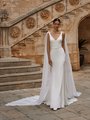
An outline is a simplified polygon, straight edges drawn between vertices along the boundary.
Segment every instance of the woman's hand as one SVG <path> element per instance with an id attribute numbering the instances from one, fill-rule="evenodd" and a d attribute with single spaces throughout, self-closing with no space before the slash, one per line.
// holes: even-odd
<path id="1" fill-rule="evenodd" d="M 52 65 L 52 60 L 49 58 L 48 62 L 51 67 Z"/>

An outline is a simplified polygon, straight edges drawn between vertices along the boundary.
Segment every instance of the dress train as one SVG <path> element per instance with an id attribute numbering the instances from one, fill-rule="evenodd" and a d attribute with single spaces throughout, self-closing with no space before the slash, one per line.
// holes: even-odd
<path id="1" fill-rule="evenodd" d="M 50 36 L 51 54 L 50 52 L 53 65 L 52 67 L 48 64 L 47 49 L 47 35 L 46 33 L 45 42 L 45 47 L 44 58 L 43 71 L 42 80 L 42 84 L 39 97 L 38 95 L 25 98 L 15 101 L 11 102 L 6 104 L 6 106 L 20 106 L 35 105 L 39 105 L 43 103 L 49 105 L 51 109 L 57 110 L 59 108 L 63 108 L 67 105 L 71 105 L 70 104 L 77 101 L 77 97 L 81 95 L 81 93 L 76 91 L 76 90 L 73 78 L 71 64 L 70 65 L 70 60 L 68 51 L 66 39 L 65 40 L 65 53 L 62 47 L 62 31 L 61 33 L 57 40 L 54 39 L 50 32 L 47 33 L 50 35 Z"/>

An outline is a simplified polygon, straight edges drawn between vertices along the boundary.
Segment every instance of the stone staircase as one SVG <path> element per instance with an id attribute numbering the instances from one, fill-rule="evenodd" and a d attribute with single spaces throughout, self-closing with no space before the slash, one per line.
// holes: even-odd
<path id="1" fill-rule="evenodd" d="M 7 60 L 0 60 L 0 91 L 4 91 L 11 90 L 20 89 L 31 88 L 40 87 L 41 83 L 41 78 L 42 74 L 41 70 L 41 66 L 37 64 L 33 63 L 29 60 L 25 60 L 16 58 L 17 59 L 10 59 L 6 61 Z"/>
<path id="2" fill-rule="evenodd" d="M 70 31 L 68 30 L 72 28 L 70 28 L 73 24 L 74 18 L 76 18 L 82 13 L 86 11 L 85 15 L 86 14 L 90 8 L 90 4 L 89 0 L 84 1 L 84 0 L 77 5 L 70 5 L 69 1 L 65 0 L 53 0 L 48 3 L 42 5 L 31 11 L 25 15 L 21 16 L 18 18 L 14 20 L 8 21 L 3 21 L 1 25 L 0 23 L 0 31 L 1 31 L 0 35 L 3 45 L 0 46 L 0 51 L 2 51 L 2 56 L 0 57 L 6 57 L 11 55 L 11 48 L 20 43 L 21 43 L 22 40 L 24 44 L 27 41 L 31 42 L 33 41 L 37 42 L 39 40 L 35 40 L 35 35 L 37 38 L 39 29 L 43 34 L 44 35 L 53 19 L 58 17 L 59 18 L 63 21 L 64 29 L 68 28 L 66 31 Z M 41 83 L 41 70 L 40 65 L 30 63 L 32 62 L 28 60 L 14 60 L 16 59 L 8 60 L 8 61 L 4 59 L 4 61 L 2 60 L 0 60 L 0 91 L 5 90 L 10 90 L 24 88 L 40 87 Z M 38 44 L 37 46 L 35 42 L 35 47 L 39 48 L 38 47 Z M 70 24 L 68 24 L 72 22 L 71 26 L 69 27 Z M 59 3 L 59 6 L 57 6 L 57 3 Z M 79 18 L 82 18 L 82 14 L 81 17 Z M 37 50 L 36 54 L 38 52 Z M 61 7 L 62 5 L 62 9 Z"/>

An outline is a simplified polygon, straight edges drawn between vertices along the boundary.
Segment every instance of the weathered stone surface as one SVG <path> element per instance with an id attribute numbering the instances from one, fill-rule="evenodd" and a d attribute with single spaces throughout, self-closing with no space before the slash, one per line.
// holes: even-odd
<path id="1" fill-rule="evenodd" d="M 44 47 L 44 42 L 45 32 L 46 32 L 51 29 L 52 19 L 59 17 L 60 18 L 62 23 L 61 26 L 60 30 L 63 30 L 65 33 L 68 44 L 70 44 L 69 49 L 71 60 L 72 66 L 74 70 L 79 70 L 80 66 L 79 59 L 78 43 L 78 39 L 82 37 L 88 40 L 89 41 L 89 22 L 85 22 L 90 19 L 89 17 L 85 17 L 89 15 L 90 15 L 90 7 L 89 0 L 81 0 L 83 1 L 75 0 L 68 0 L 66 4 L 65 0 L 61 1 L 57 0 L 54 1 L 44 0 L 34 0 L 28 1 L 30 0 L 26 0 L 20 1 L 22 0 L 17 1 L 9 0 L 5 1 L 1 0 L 0 2 L 1 8 L 6 9 L 9 11 L 10 15 L 9 24 L 3 23 L 5 24 L 0 24 L 2 26 L 8 26 L 9 28 L 0 29 L 0 57 L 4 57 L 13 56 L 23 58 L 29 58 L 33 60 L 37 63 L 42 64 L 43 59 Z M 90 55 L 90 50 L 88 50 L 88 51 L 85 55 L 85 63 L 90 63 L 90 58 L 89 53 Z M 81 24 L 81 27 L 78 28 L 79 25 L 84 18 L 86 18 L 83 24 Z M 85 47 L 90 48 L 90 42 L 88 42 L 87 46 Z M 83 28 L 84 30 L 82 31 L 82 26 L 84 26 L 87 28 Z M 7 31 L 9 30 L 11 29 L 11 30 L 11 32 L 9 31 Z M 80 33 L 78 32 L 80 29 Z M 16 28 L 14 29 L 13 29 L 10 28 Z M 39 33 L 40 31 L 40 34 L 36 34 Z M 33 9 L 33 10 L 30 9 L 34 8 Z M 14 27 L 17 26 L 17 28 Z M 42 31 L 41 29 L 42 27 Z"/>
<path id="2" fill-rule="evenodd" d="M 90 79 L 89 81 L 90 75 L 90 66 L 83 66 L 80 71 L 77 72 L 73 72 L 74 77 L 76 85 L 77 90 L 81 92 L 82 92 L 82 94 L 78 99 L 78 101 L 62 109 L 59 109 L 56 111 L 51 110 L 49 107 L 43 104 L 39 106 L 22 106 L 16 107 L 18 106 L 13 107 L 5 106 L 6 103 L 17 100 L 23 98 L 28 97 L 34 95 L 38 95 L 40 92 L 40 88 L 28 89 L 16 90 L 12 91 L 8 91 L 0 92 L 0 120 L 18 120 L 16 119 L 23 120 L 48 120 L 46 119 L 51 120 L 89 120 L 90 116 L 90 83 L 89 85 Z"/>

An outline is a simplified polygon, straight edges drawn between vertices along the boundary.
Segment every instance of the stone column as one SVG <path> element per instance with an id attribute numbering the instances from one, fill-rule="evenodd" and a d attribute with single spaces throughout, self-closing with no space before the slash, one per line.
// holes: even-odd
<path id="1" fill-rule="evenodd" d="M 78 49 L 74 51 L 73 50 L 72 57 L 73 55 L 72 68 L 74 70 L 79 70 L 80 68 L 79 53 L 79 50 Z"/>
<path id="2" fill-rule="evenodd" d="M 77 70 L 81 69 L 80 68 L 80 63 L 79 52 L 78 45 L 75 43 L 69 43 L 68 45 L 70 58 L 71 62 L 72 68 L 74 71 Z"/>
<path id="3" fill-rule="evenodd" d="M 0 28 L 0 57 L 3 58 L 11 57 L 11 48 L 9 44 L 9 42 L 8 35 L 9 37 L 8 33 L 8 31 L 9 33 L 8 28 Z"/>

